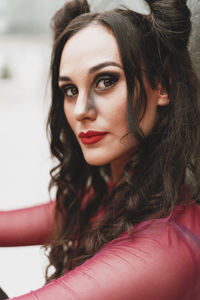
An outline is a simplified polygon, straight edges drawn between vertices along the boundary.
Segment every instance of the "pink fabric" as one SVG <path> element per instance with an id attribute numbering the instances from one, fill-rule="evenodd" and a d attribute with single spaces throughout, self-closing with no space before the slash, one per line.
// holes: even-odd
<path id="1" fill-rule="evenodd" d="M 21 209 L 6 211 L 0 211 L 0 247 L 16 246 L 41 245 L 45 243 L 53 228 L 54 221 L 54 216 L 55 202 L 52 201 L 45 204 L 39 205 L 32 207 Z"/>
<path id="2" fill-rule="evenodd" d="M 123 235 L 109 243 L 96 255 L 74 270 L 69 272 L 62 277 L 33 292 L 12 299 L 25 300 L 112 300 L 181 300 L 196 300 L 200 299 L 200 208 L 196 203 L 192 203 L 184 207 L 178 207 L 168 218 L 150 220 L 138 224 L 135 228 L 135 234 L 132 240 L 126 231 Z"/>

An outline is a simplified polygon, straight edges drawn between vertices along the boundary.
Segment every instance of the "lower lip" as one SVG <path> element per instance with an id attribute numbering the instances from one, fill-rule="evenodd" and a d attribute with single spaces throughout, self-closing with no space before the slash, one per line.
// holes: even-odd
<path id="1" fill-rule="evenodd" d="M 93 144 L 94 144 L 103 139 L 107 134 L 106 132 L 105 134 L 99 135 L 88 137 L 84 137 L 80 138 L 83 144 L 88 144 L 86 145 Z"/>

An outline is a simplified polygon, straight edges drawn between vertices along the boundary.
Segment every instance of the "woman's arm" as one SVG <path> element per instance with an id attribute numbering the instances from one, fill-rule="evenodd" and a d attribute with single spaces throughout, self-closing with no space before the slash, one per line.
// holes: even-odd
<path id="1" fill-rule="evenodd" d="M 54 219 L 54 213 L 55 203 L 56 202 L 52 201 L 47 203 L 27 208 L 8 211 L 0 211 L 0 246 L 6 247 L 9 246 L 18 246 L 39 245 L 44 244 L 47 240 L 53 229 Z"/>
<path id="2" fill-rule="evenodd" d="M 197 240 L 179 225 L 162 219 L 145 223 L 142 228 L 135 232 L 135 236 L 133 240 L 126 234 L 106 245 L 100 252 L 80 266 L 65 275 L 59 279 L 55 280 L 38 290 L 17 298 L 12 298 L 18 300 L 103 300 L 107 299 L 112 300 L 120 300 L 124 299 L 129 300 L 179 300 L 199 300 L 200 290 L 200 249 L 196 240 L 200 241 L 200 229 L 198 229 L 198 234 Z M 200 222 L 194 226 L 199 226 Z"/>

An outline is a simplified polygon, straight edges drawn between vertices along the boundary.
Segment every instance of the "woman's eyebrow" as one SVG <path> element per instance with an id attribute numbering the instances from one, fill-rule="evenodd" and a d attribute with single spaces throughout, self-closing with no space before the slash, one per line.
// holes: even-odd
<path id="1" fill-rule="evenodd" d="M 123 69 L 121 65 L 115 62 L 111 61 L 106 61 L 108 62 L 104 62 L 94 66 L 91 68 L 89 70 L 88 74 L 94 73 L 95 72 L 102 68 L 106 67 L 107 66 L 116 66 L 122 69 Z"/>
<path id="2" fill-rule="evenodd" d="M 104 62 L 94 66 L 89 69 L 88 73 L 89 75 L 93 73 L 94 73 L 102 68 L 106 67 L 107 66 L 115 66 L 121 68 L 119 69 L 123 69 L 123 67 L 119 64 L 115 62 L 111 61 L 106 61 L 108 62 Z M 59 76 L 58 81 L 72 81 L 70 77 L 66 76 Z"/>
<path id="3" fill-rule="evenodd" d="M 58 81 L 71 81 L 70 77 L 66 76 L 59 76 Z"/>

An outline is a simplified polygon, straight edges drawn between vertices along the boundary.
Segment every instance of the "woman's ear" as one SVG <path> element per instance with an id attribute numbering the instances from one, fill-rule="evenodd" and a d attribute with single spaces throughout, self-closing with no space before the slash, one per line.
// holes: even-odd
<path id="1" fill-rule="evenodd" d="M 157 104 L 159 106 L 165 106 L 169 104 L 170 100 L 168 96 L 168 94 L 165 88 L 162 87 L 161 84 L 158 84 L 158 88 L 157 89 L 158 93 Z"/>

